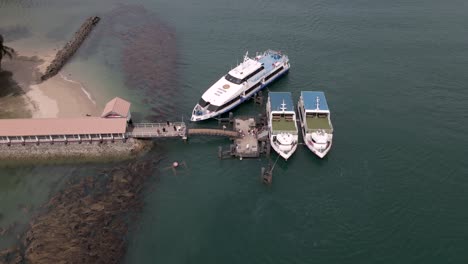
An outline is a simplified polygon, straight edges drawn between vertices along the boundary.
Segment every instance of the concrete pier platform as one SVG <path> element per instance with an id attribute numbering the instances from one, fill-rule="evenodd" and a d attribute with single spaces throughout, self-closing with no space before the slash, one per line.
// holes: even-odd
<path id="1" fill-rule="evenodd" d="M 248 158 L 259 157 L 260 153 L 259 146 L 257 138 L 257 133 L 256 122 L 254 118 L 236 118 L 234 121 L 234 130 L 239 132 L 240 137 L 234 140 L 234 156 L 241 158 Z"/>

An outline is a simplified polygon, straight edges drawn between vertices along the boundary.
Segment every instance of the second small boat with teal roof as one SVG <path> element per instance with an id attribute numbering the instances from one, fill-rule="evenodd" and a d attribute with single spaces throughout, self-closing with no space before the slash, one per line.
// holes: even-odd
<path id="1" fill-rule="evenodd" d="M 319 157 L 322 158 L 328 153 L 332 146 L 333 128 L 330 118 L 330 112 L 324 93 L 321 91 L 302 91 L 301 94 L 298 105 L 298 110 L 304 142 L 311 151 Z"/>

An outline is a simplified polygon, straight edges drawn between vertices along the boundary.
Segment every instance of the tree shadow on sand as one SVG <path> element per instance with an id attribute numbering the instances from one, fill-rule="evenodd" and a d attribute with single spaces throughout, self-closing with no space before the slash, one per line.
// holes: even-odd
<path id="1" fill-rule="evenodd" d="M 31 117 L 31 113 L 28 107 L 28 101 L 25 92 L 17 82 L 13 78 L 13 73 L 9 71 L 2 71 L 0 74 L 0 118 L 26 118 Z"/>
<path id="2" fill-rule="evenodd" d="M 6 60 L 4 63 L 3 71 L 0 72 L 0 118 L 26 118 L 31 117 L 31 102 L 26 96 L 26 94 L 29 90 L 31 85 L 39 83 L 40 72 L 38 67 L 43 61 L 37 57 L 16 56 L 13 60 Z"/>
<path id="3" fill-rule="evenodd" d="M 10 71 L 4 71 L 0 72 L 0 97 L 13 96 L 18 96 L 23 95 L 26 93 L 24 91 L 19 85 L 13 78 L 13 73 Z"/>

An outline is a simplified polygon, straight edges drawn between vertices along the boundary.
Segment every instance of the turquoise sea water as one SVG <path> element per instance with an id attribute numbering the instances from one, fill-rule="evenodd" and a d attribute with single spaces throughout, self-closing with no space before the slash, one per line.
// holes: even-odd
<path id="1" fill-rule="evenodd" d="M 289 74 L 269 87 L 273 91 L 291 91 L 296 101 L 301 90 L 322 90 L 326 93 L 335 131 L 333 148 L 325 160 L 319 160 L 305 148 L 300 148 L 288 162 L 280 160 L 275 168 L 272 187 L 263 186 L 258 179 L 261 167 L 267 164 L 267 160 L 217 160 L 217 146 L 230 144 L 226 139 L 194 138 L 185 143 L 175 140 L 162 140 L 153 151 L 166 155 L 160 171 L 161 179 L 154 192 L 148 192 L 141 220 L 129 236 L 126 263 L 466 263 L 468 242 L 467 180 L 468 130 L 467 92 L 468 42 L 468 3 L 459 0 L 439 1 L 344 1 L 266 0 L 213 1 L 162 0 L 150 1 L 106 1 L 43 1 L 0 1 L 0 29 L 16 39 L 30 40 L 31 45 L 61 45 L 72 35 L 85 17 L 97 14 L 103 17 L 103 30 L 95 32 L 65 69 L 83 83 L 100 105 L 115 94 L 132 100 L 136 116 L 145 119 L 188 117 L 195 103 L 206 89 L 239 60 L 247 50 L 252 53 L 270 48 L 282 50 L 289 55 L 292 67 Z M 21 208 L 25 206 L 38 207 L 70 177 L 95 173 L 107 164 L 33 166 L 25 168 L 0 168 L 0 226 L 7 226 L 15 221 L 27 222 L 28 216 Z M 236 115 L 256 114 L 263 109 L 249 102 L 236 109 Z M 174 160 L 185 161 L 188 166 L 176 175 L 165 169 Z M 129 73 L 124 60 L 130 57 L 138 72 Z M 167 43 L 152 37 L 174 35 Z M 7 246 L 14 238 L 2 237 L 0 245 Z M 133 74 L 145 82 L 128 81 Z M 128 52 L 134 45 L 136 57 Z M 154 70 L 148 79 L 147 67 Z M 141 47 L 149 48 L 149 52 L 142 52 Z M 164 55 L 171 54 L 175 62 Z"/>

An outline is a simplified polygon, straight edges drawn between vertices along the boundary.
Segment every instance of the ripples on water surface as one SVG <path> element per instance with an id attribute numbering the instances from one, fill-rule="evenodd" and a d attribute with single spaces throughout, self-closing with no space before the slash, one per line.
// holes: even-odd
<path id="1" fill-rule="evenodd" d="M 156 191 L 148 194 L 146 209 L 138 230 L 130 238 L 127 263 L 237 263 L 241 262 L 264 263 L 462 263 L 466 258 L 466 208 L 468 129 L 466 103 L 468 97 L 466 68 L 468 64 L 467 5 L 464 1 L 314 1 L 244 1 L 140 1 L 127 11 L 114 1 L 92 2 L 50 1 L 0 1 L 1 26 L 27 28 L 32 34 L 23 34 L 24 38 L 47 34 L 56 41 L 64 41 L 86 16 L 99 13 L 105 17 L 122 8 L 118 30 L 150 23 L 164 25 L 140 31 L 150 33 L 148 37 L 128 29 L 129 47 L 123 48 L 117 40 L 91 45 L 104 35 L 95 34 L 69 67 L 78 73 L 86 71 L 75 65 L 92 65 L 110 73 L 109 78 L 98 81 L 101 92 L 131 97 L 141 116 L 158 117 L 188 115 L 200 95 L 230 67 L 235 65 L 246 50 L 253 52 L 271 48 L 284 50 L 290 57 L 292 66 L 290 74 L 270 87 L 274 91 L 289 90 L 296 99 L 301 90 L 325 90 L 331 108 L 335 134 L 333 149 L 325 160 L 319 160 L 302 147 L 289 162 L 278 161 L 272 187 L 263 187 L 258 180 L 260 167 L 266 165 L 266 160 L 217 160 L 217 146 L 229 144 L 225 139 L 192 138 L 187 144 L 176 141 L 161 141 L 154 151 L 165 152 L 167 162 L 185 160 L 189 168 L 176 176 L 165 170 Z M 130 51 L 135 39 L 157 41 L 151 34 L 169 31 L 174 37 L 166 52 L 143 53 L 154 61 L 172 53 L 177 60 L 166 60 L 174 71 L 159 73 L 157 63 L 136 57 Z M 13 169 L 0 170 L 21 182 L 0 192 L 1 204 L 11 203 L 9 192 L 23 198 L 32 176 L 52 182 L 48 168 L 38 167 L 31 173 Z M 153 73 L 143 71 L 135 73 L 136 81 L 147 78 L 149 83 L 164 80 L 150 89 L 136 90 L 132 82 L 125 82 L 125 53 L 129 59 L 155 66 Z M 236 110 L 236 114 L 255 114 L 262 109 L 249 103 Z M 132 16 L 131 11 L 145 7 L 144 18 Z M 108 50 L 113 48 L 118 55 L 114 58 Z M 0 223 L 5 224 L 10 217 L 4 216 Z M 55 171 L 59 175 L 67 177 L 67 172 Z M 151 42 L 139 48 L 151 48 Z M 50 192 L 46 184 L 41 189 Z"/>

